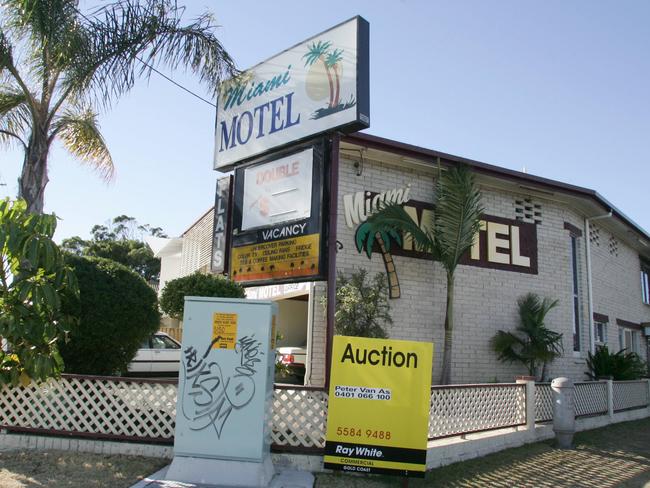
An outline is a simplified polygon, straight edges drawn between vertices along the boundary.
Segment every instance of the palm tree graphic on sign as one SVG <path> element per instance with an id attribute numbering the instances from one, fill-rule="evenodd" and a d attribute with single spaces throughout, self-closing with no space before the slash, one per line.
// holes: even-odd
<path id="1" fill-rule="evenodd" d="M 383 261 L 385 266 L 389 287 L 389 298 L 399 298 L 401 295 L 401 291 L 394 261 L 390 252 L 391 241 L 395 241 L 397 245 L 402 246 L 402 239 L 400 233 L 393 229 L 385 229 L 375 232 L 372 225 L 368 222 L 363 222 L 357 229 L 355 236 L 355 242 L 358 253 L 365 249 L 366 255 L 370 260 L 374 243 L 377 242 L 381 251 Z"/>
<path id="2" fill-rule="evenodd" d="M 311 119 L 318 119 L 326 116 L 356 106 L 356 101 L 352 94 L 348 102 L 341 103 L 340 84 L 343 73 L 342 59 L 344 50 L 340 49 L 332 49 L 331 42 L 315 41 L 308 47 L 308 51 L 303 57 L 305 64 L 309 69 L 306 79 L 306 91 L 309 98 L 315 101 L 325 100 L 329 97 L 327 105 L 316 110 L 312 115 Z"/>

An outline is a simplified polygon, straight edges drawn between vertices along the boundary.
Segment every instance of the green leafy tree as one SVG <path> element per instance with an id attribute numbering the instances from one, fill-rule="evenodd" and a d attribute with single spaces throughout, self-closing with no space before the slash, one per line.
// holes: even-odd
<path id="1" fill-rule="evenodd" d="M 367 270 L 362 268 L 353 273 L 349 278 L 342 274 L 338 276 L 336 290 L 335 332 L 340 335 L 376 338 L 388 338 L 385 328 L 393 323 L 390 313 L 390 307 L 387 297 L 387 287 L 385 278 L 381 273 L 377 273 L 372 280 L 368 281 Z"/>
<path id="2" fill-rule="evenodd" d="M 519 323 L 514 332 L 499 330 L 491 340 L 491 346 L 498 355 L 499 360 L 507 362 L 520 362 L 527 368 L 528 374 L 542 381 L 545 381 L 547 365 L 556 358 L 561 356 L 563 351 L 562 342 L 562 334 L 552 331 L 545 326 L 545 320 L 548 313 L 558 304 L 558 300 L 551 300 L 547 298 L 542 299 L 534 293 L 529 293 L 518 300 Z"/>
<path id="3" fill-rule="evenodd" d="M 144 236 L 149 235 L 157 237 L 166 237 L 161 228 L 138 224 L 135 218 L 122 215 L 115 218 L 107 225 L 95 225 L 91 231 L 92 239 L 84 240 L 77 236 L 62 240 L 61 248 L 65 251 L 79 256 L 107 258 L 120 263 L 139 274 L 148 282 L 158 282 L 160 270 L 160 260 L 154 257 L 153 252 L 143 240 Z"/>
<path id="4" fill-rule="evenodd" d="M 444 328 L 443 360 L 440 383 L 448 385 L 451 381 L 451 370 L 454 318 L 455 271 L 462 256 L 470 249 L 478 235 L 483 208 L 480 202 L 481 194 L 475 184 L 473 174 L 464 164 L 441 172 L 436 182 L 434 197 L 435 210 L 431 217 L 431 221 L 420 227 L 400 205 L 393 204 L 382 207 L 379 211 L 369 217 L 367 221 L 367 233 L 374 236 L 378 233 L 386 233 L 393 230 L 401 232 L 403 236 L 411 238 L 418 249 L 432 254 L 435 260 L 439 261 L 445 269 L 447 286 L 446 309 Z"/>
<path id="5" fill-rule="evenodd" d="M 43 212 L 44 191 L 48 181 L 47 168 L 51 145 L 57 138 L 72 156 L 91 166 L 104 178 L 109 179 L 113 176 L 113 161 L 98 127 L 96 106 L 106 108 L 131 89 L 139 76 L 148 78 L 155 66 L 164 66 L 172 70 L 180 67 L 191 70 L 214 96 L 221 79 L 236 73 L 233 62 L 213 33 L 214 27 L 212 17 L 207 13 L 184 25 L 182 21 L 183 7 L 171 0 L 119 0 L 107 3 L 85 14 L 80 11 L 77 0 L 5 0 L 2 4 L 0 23 L 0 144 L 17 144 L 25 153 L 18 194 L 27 201 L 29 212 Z"/>
<path id="6" fill-rule="evenodd" d="M 12 202 L 6 199 L 0 202 L 0 248 L 2 252 L 0 266 L 0 336 L 7 341 L 9 352 L 0 349 L 0 383 L 15 385 L 20 381 L 26 384 L 30 379 L 41 381 L 61 373 L 63 365 L 56 341 L 66 334 L 66 324 L 73 321 L 61 309 L 61 294 L 77 295 L 77 281 L 71 270 L 65 266 L 62 255 L 52 238 L 56 227 L 56 217 L 52 215 L 33 215 L 28 213 L 26 203 L 22 201 Z"/>
<path id="7" fill-rule="evenodd" d="M 642 361 L 637 354 L 623 350 L 613 353 L 608 350 L 607 346 L 599 346 L 594 354 L 588 353 L 587 365 L 589 369 L 587 375 L 593 380 L 608 378 L 618 381 L 634 380 L 642 378 L 648 374 L 647 364 Z"/>
<path id="8" fill-rule="evenodd" d="M 82 374 L 111 375 L 124 372 L 143 340 L 158 329 L 160 318 L 155 291 L 148 286 L 141 277 L 121 264 L 106 259 L 96 258 L 88 258 L 66 255 L 66 261 L 73 269 L 78 279 L 80 294 L 78 298 L 64 300 L 64 310 L 80 319 L 69 327 L 70 331 L 66 340 L 59 340 L 59 345 L 64 362 L 66 372 Z"/>
<path id="9" fill-rule="evenodd" d="M 189 296 L 212 297 L 245 298 L 245 293 L 243 287 L 237 283 L 221 276 L 202 274 L 197 272 L 191 275 L 175 279 L 167 282 L 161 293 L 160 300 L 160 307 L 163 312 L 169 316 L 179 320 L 183 320 L 184 304 L 184 297 Z"/>

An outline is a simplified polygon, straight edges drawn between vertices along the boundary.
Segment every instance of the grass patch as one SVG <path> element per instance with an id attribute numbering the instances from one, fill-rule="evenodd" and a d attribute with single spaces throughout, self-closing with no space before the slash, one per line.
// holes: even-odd
<path id="1" fill-rule="evenodd" d="M 126 488 L 168 464 L 166 460 L 133 456 L 95 454 L 52 450 L 54 451 L 16 451 L 0 452 L 0 486 L 4 488 L 47 487 L 67 488 L 96 487 Z"/>

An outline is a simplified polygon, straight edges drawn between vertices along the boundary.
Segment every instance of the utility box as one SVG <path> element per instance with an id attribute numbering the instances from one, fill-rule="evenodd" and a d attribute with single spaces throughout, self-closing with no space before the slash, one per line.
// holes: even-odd
<path id="1" fill-rule="evenodd" d="M 254 463 L 270 466 L 268 425 L 272 399 L 275 361 L 275 320 L 277 305 L 270 301 L 196 297 L 185 297 L 182 350 L 179 378 L 173 463 L 171 469 L 193 466 L 201 471 L 200 466 L 207 466 L 205 462 L 198 462 L 197 458 L 227 461 L 240 461 L 247 465 L 249 472 L 256 471 Z M 223 483 L 226 479 L 213 479 L 214 474 L 191 472 L 176 470 L 180 481 Z M 188 462 L 193 457 L 197 462 Z"/>

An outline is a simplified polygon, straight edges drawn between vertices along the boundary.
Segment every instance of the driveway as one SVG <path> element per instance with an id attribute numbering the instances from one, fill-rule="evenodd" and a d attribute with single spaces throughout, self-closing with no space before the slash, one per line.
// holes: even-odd
<path id="1" fill-rule="evenodd" d="M 413 488 L 426 486 L 488 488 L 533 487 L 626 487 L 650 487 L 650 419 L 628 422 L 577 434 L 575 438 L 575 450 L 560 450 L 552 448 L 552 441 L 533 444 L 504 451 L 478 459 L 455 464 L 428 472 L 424 480 L 411 479 L 408 486 Z M 336 475 L 317 475 L 316 487 L 343 487 L 347 488 L 398 487 L 404 486 L 401 479 L 381 476 L 370 476 L 360 477 L 336 474 Z"/>

